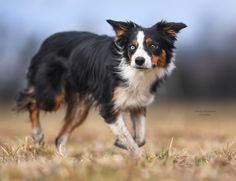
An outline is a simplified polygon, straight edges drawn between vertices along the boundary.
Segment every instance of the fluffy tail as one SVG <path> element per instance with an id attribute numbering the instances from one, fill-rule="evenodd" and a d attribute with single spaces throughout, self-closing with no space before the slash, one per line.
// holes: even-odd
<path id="1" fill-rule="evenodd" d="M 37 99 L 36 100 L 40 109 L 48 111 L 56 110 L 55 109 L 58 105 L 58 97 L 64 92 L 65 86 L 65 81 L 67 74 L 68 67 L 67 66 L 67 59 L 53 55 L 48 55 L 43 58 L 40 63 L 35 66 L 31 66 L 27 75 L 28 81 L 30 86 L 26 89 L 20 93 L 18 99 L 17 98 L 16 110 L 26 110 L 29 105 L 33 99 Z"/>
<path id="2" fill-rule="evenodd" d="M 34 98 L 34 96 L 33 89 L 31 88 L 27 88 L 20 92 L 16 101 L 16 105 L 13 108 L 13 110 L 18 111 L 16 112 L 24 111 L 28 110 L 31 103 Z"/>

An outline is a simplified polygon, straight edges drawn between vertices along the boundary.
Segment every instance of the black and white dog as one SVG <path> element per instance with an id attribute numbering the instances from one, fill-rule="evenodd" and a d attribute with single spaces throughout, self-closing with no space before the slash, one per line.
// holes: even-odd
<path id="1" fill-rule="evenodd" d="M 123 22 L 108 20 L 107 21 L 114 29 L 116 36 L 112 37 L 85 32 L 64 32 L 55 34 L 46 39 L 37 53 L 32 59 L 27 75 L 28 85 L 26 89 L 20 93 L 17 104 L 19 110 L 29 110 L 32 127 L 32 137 L 36 143 L 42 142 L 44 137 L 39 120 L 39 114 L 40 110 L 51 111 L 56 111 L 64 102 L 67 106 L 67 110 L 65 118 L 65 123 L 56 140 L 56 147 L 62 152 L 71 133 L 71 132 L 85 120 L 91 106 L 94 105 L 99 107 L 100 114 L 116 136 L 116 140 L 115 145 L 128 150 L 134 154 L 140 154 L 139 146 L 144 145 L 145 141 L 146 107 L 154 101 L 157 84 L 170 74 L 174 67 L 174 51 L 177 32 L 186 27 L 186 24 L 161 21 L 149 28 L 144 28 L 132 22 Z M 125 111 L 129 111 L 132 119 L 134 131 L 134 136 L 130 134 L 124 122 L 122 114 Z"/>

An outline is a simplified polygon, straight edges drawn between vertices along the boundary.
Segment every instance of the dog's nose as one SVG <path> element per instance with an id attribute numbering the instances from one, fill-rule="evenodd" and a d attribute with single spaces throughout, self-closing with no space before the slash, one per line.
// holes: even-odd
<path id="1" fill-rule="evenodd" d="M 135 63 L 139 66 L 143 65 L 145 61 L 144 57 L 138 57 L 135 59 Z"/>

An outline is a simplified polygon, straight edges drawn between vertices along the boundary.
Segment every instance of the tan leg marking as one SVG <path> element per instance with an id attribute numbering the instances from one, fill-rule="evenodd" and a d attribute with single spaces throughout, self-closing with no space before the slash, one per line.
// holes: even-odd
<path id="1" fill-rule="evenodd" d="M 67 140 L 69 139 L 70 135 L 74 129 L 83 123 L 87 116 L 90 108 L 91 107 L 91 103 L 87 101 L 83 100 L 79 100 L 79 96 L 73 96 L 74 98 L 75 99 L 70 101 L 67 108 L 67 112 L 65 118 L 65 122 L 61 130 L 56 139 L 56 145 L 58 150 L 62 155 L 66 151 L 65 147 L 66 147 Z"/>
<path id="2" fill-rule="evenodd" d="M 35 143 L 42 143 L 44 136 L 43 132 L 42 131 L 39 119 L 39 111 L 40 113 L 38 106 L 38 102 L 34 99 L 33 99 L 30 104 L 28 110 L 29 108 L 30 119 L 32 127 L 32 137 Z"/>
<path id="3" fill-rule="evenodd" d="M 62 93 L 57 96 L 56 95 L 55 102 L 55 106 L 53 110 L 56 111 L 59 109 L 64 102 L 65 96 L 64 92 L 62 92 Z"/>

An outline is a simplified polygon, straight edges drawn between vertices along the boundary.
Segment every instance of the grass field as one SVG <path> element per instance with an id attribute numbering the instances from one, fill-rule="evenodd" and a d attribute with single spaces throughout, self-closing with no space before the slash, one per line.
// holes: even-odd
<path id="1" fill-rule="evenodd" d="M 96 111 L 91 112 L 86 122 L 72 134 L 68 147 L 69 156 L 62 156 L 57 153 L 53 143 L 56 136 L 62 124 L 63 110 L 57 113 L 49 114 L 41 113 L 42 125 L 45 135 L 45 143 L 43 146 L 33 145 L 30 137 L 28 136 L 30 132 L 30 126 L 27 113 L 19 114 L 10 111 L 7 107 L 1 107 L 0 114 L 0 181 L 23 180 L 67 180 L 98 181 L 107 180 L 111 181 L 122 180 L 135 180 L 192 181 L 209 180 L 216 181 L 220 180 L 229 181 L 236 181 L 236 104 L 203 104 L 199 103 L 191 104 L 168 104 L 158 103 L 148 110 L 147 144 L 142 148 L 145 157 L 138 161 L 131 158 L 126 151 L 121 150 L 113 146 L 114 137 L 107 126 L 102 119 L 98 116 Z M 129 123 L 129 116 L 126 114 L 127 123 Z"/>

